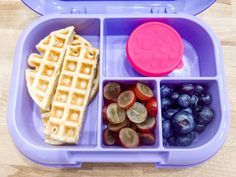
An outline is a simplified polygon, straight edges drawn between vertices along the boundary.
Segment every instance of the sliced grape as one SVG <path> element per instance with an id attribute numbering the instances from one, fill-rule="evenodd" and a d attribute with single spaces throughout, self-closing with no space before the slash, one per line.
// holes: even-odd
<path id="1" fill-rule="evenodd" d="M 118 97 L 121 91 L 121 87 L 119 83 L 113 82 L 108 82 L 104 87 L 103 93 L 104 97 L 108 100 L 112 100 Z"/>
<path id="2" fill-rule="evenodd" d="M 116 142 L 116 138 L 115 134 L 108 129 L 109 128 L 107 128 L 103 130 L 103 143 L 106 145 L 110 146 L 115 144 Z"/>
<path id="3" fill-rule="evenodd" d="M 145 121 L 147 116 L 147 111 L 144 105 L 138 102 L 135 102 L 135 103 L 131 108 L 126 111 L 127 116 L 131 122 L 136 123 L 141 123 Z"/>
<path id="4" fill-rule="evenodd" d="M 146 106 L 147 112 L 148 110 L 148 115 L 155 117 L 157 114 L 157 108 L 158 110 L 157 105 L 157 100 L 155 98 L 151 98 L 151 99 L 147 101 Z"/>
<path id="5" fill-rule="evenodd" d="M 137 83 L 135 89 L 135 94 L 137 98 L 143 101 L 147 101 L 153 97 L 154 96 L 153 92 L 149 86 L 145 84 L 141 83 Z"/>
<path id="6" fill-rule="evenodd" d="M 151 133 L 141 133 L 139 136 L 140 139 L 140 143 L 143 145 L 154 145 L 155 143 L 155 136 Z"/>
<path id="7" fill-rule="evenodd" d="M 119 134 L 119 138 L 123 146 L 127 148 L 134 148 L 138 146 L 139 144 L 139 137 L 138 135 L 133 129 L 129 128 L 124 128 L 120 130 Z"/>
<path id="8" fill-rule="evenodd" d="M 143 132 L 145 132 L 153 130 L 154 126 L 155 128 L 156 121 L 155 117 L 150 117 L 148 116 L 144 122 L 140 123 L 138 123 L 136 124 L 138 129 Z"/>
<path id="9" fill-rule="evenodd" d="M 107 107 L 109 106 L 106 105 L 103 107 L 102 114 L 103 123 L 106 124 L 108 123 L 107 114 Z"/>
<path id="10" fill-rule="evenodd" d="M 108 126 L 109 130 L 116 133 L 120 131 L 121 129 L 125 127 L 129 127 L 130 125 L 130 121 L 129 120 L 125 119 L 125 121 L 119 124 L 113 124 L 109 123 Z"/>
<path id="11" fill-rule="evenodd" d="M 124 122 L 126 117 L 125 110 L 123 108 L 119 107 L 120 106 L 116 103 L 111 103 L 107 108 L 107 118 L 110 123 L 115 124 L 119 124 L 123 122 L 123 120 Z"/>
<path id="12" fill-rule="evenodd" d="M 133 91 L 128 90 L 123 92 L 118 96 L 117 102 L 120 107 L 127 109 L 131 107 L 135 102 L 136 98 L 135 99 L 135 95 Z"/>

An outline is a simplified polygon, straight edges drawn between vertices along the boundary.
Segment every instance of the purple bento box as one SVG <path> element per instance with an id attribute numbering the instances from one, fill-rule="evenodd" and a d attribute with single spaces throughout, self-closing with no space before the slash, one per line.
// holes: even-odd
<path id="1" fill-rule="evenodd" d="M 195 16 L 215 2 L 215 0 L 178 0 L 146 1 L 142 0 L 136 1 L 106 1 L 88 0 L 84 1 L 66 0 L 22 0 L 26 5 L 43 16 L 31 24 L 22 34 L 16 47 L 8 109 L 8 127 L 13 140 L 16 146 L 23 154 L 36 163 L 54 167 L 81 167 L 82 162 L 118 162 L 153 163 L 160 168 L 177 168 L 194 166 L 203 163 L 213 156 L 223 146 L 229 127 L 229 107 L 224 72 L 222 53 L 220 43 L 210 28 Z M 72 25 L 75 26 L 77 32 L 88 40 L 96 47 L 100 49 L 100 88 L 96 97 L 88 108 L 81 137 L 78 145 L 72 145 L 54 146 L 44 143 L 43 128 L 38 108 L 30 97 L 26 88 L 25 71 L 27 67 L 27 59 L 30 53 L 35 52 L 35 45 L 52 31 Z M 157 119 L 158 125 L 155 130 L 157 141 L 153 146 L 144 146 L 132 149 L 127 149 L 113 146 L 109 147 L 104 146 L 102 142 L 102 132 L 103 128 L 102 117 L 103 96 L 102 92 L 104 84 L 112 79 L 124 83 L 132 83 L 136 81 L 142 81 L 151 84 L 158 99 L 159 110 Z M 205 83 L 209 84 L 209 91 L 213 97 L 212 107 L 215 111 L 215 117 L 213 121 L 191 146 L 184 148 L 163 146 L 160 100 L 160 84 L 165 83 L 184 83 L 182 82 Z M 150 21 L 162 22 L 171 26 L 180 34 L 184 44 L 184 68 L 165 77 L 143 77 L 133 70 L 127 61 L 125 48 L 128 37 L 137 26 Z"/>

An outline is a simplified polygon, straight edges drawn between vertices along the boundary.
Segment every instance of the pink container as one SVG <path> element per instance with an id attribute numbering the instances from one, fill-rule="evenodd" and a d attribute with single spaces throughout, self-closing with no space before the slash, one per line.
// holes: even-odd
<path id="1" fill-rule="evenodd" d="M 149 22 L 141 25 L 134 30 L 130 36 L 126 48 L 127 56 L 130 63 L 135 70 L 141 74 L 145 76 L 155 77 L 156 76 L 161 76 L 166 75 L 170 73 L 174 70 L 183 66 L 182 60 L 183 54 L 183 50 L 184 48 L 182 40 L 179 34 L 170 26 L 166 24 L 158 22 Z"/>

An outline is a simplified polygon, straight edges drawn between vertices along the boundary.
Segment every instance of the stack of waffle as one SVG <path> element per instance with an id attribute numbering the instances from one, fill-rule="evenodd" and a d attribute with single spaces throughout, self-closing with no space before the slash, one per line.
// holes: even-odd
<path id="1" fill-rule="evenodd" d="M 91 44 L 80 36 L 75 34 L 74 27 L 69 27 L 64 29 L 52 32 L 49 36 L 45 37 L 36 47 L 40 54 L 32 53 L 28 59 L 28 63 L 31 69 L 26 69 L 26 75 L 27 87 L 30 95 L 35 102 L 41 109 L 42 120 L 44 125 L 45 142 L 50 144 L 57 145 L 68 143 L 76 144 L 78 142 L 84 119 L 88 103 L 93 99 L 97 92 L 98 88 L 99 75 L 98 66 L 98 49 L 94 48 Z"/>

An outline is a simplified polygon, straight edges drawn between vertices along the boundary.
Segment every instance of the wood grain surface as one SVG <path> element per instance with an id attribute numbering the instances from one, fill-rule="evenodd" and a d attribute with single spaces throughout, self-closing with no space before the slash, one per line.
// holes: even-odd
<path id="1" fill-rule="evenodd" d="M 106 177 L 104 176 L 115 177 L 121 176 L 128 177 L 167 177 L 171 176 L 180 177 L 236 177 L 236 0 L 219 0 L 206 11 L 200 14 L 199 17 L 210 26 L 217 34 L 222 44 L 224 56 L 225 69 L 229 96 L 231 108 L 231 120 L 230 133 L 224 146 L 219 153 L 207 162 L 197 167 L 186 169 L 156 169 L 153 164 L 97 164 L 89 163 L 83 164 L 82 169 L 58 169 L 48 168 L 35 164 L 24 157 L 15 147 L 8 133 L 6 122 L 6 114 L 12 68 L 14 49 L 18 38 L 23 29 L 39 16 L 23 5 L 23 3 L 19 0 L 0 0 L 0 177 L 76 177 L 81 176 L 88 177 L 93 176 Z"/>

